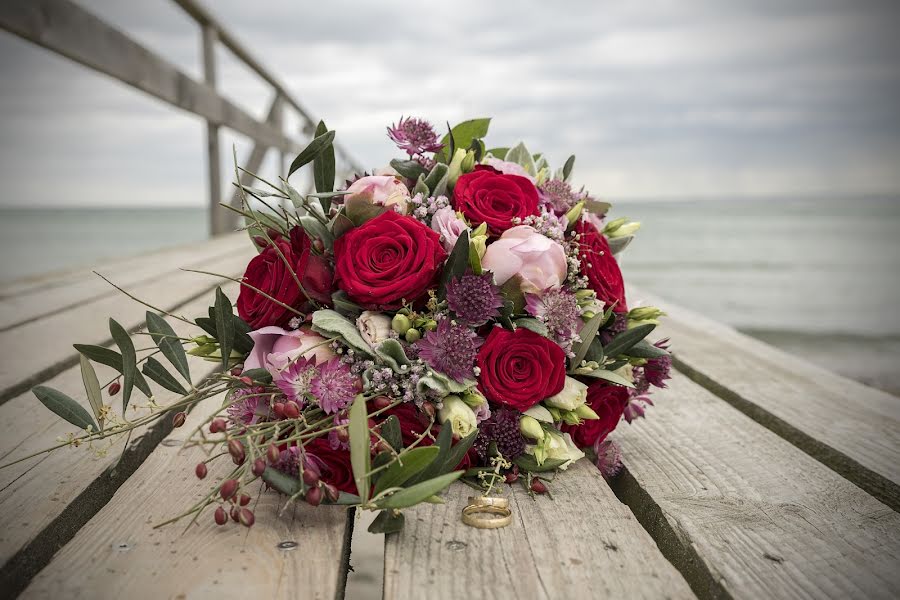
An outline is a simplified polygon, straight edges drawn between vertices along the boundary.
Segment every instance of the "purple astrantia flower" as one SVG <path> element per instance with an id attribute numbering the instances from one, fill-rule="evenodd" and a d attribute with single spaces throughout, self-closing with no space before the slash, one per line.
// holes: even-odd
<path id="1" fill-rule="evenodd" d="M 526 301 L 525 305 L 526 311 L 546 324 L 551 338 L 561 345 L 565 350 L 570 351 L 577 336 L 582 323 L 581 316 L 582 311 L 573 292 L 561 288 L 553 290 L 546 290 L 540 294 L 525 294 Z"/>
<path id="2" fill-rule="evenodd" d="M 360 379 L 352 373 L 350 367 L 337 358 L 333 358 L 319 367 L 318 373 L 310 383 L 310 392 L 316 399 L 320 407 L 328 414 L 336 413 L 351 404 L 361 389 Z"/>
<path id="3" fill-rule="evenodd" d="M 623 412 L 623 417 L 630 425 L 635 419 L 644 417 L 647 407 L 653 405 L 652 400 L 648 396 L 638 393 L 634 393 L 629 399 Z"/>
<path id="4" fill-rule="evenodd" d="M 400 122 L 387 128 L 389 138 L 401 149 L 407 152 L 410 157 L 421 156 L 427 152 L 439 152 L 443 146 L 439 141 L 438 137 L 432 125 L 428 122 L 422 119 L 409 117 L 405 118 L 401 117 Z"/>
<path id="5" fill-rule="evenodd" d="M 621 470 L 623 466 L 621 460 L 621 452 L 617 444 L 613 440 L 605 439 L 594 445 L 594 451 L 596 456 L 595 463 L 598 468 L 605 479 L 609 479 L 617 475 Z"/>
<path id="6" fill-rule="evenodd" d="M 541 202 L 557 214 L 561 215 L 566 213 L 583 198 L 583 194 L 578 194 L 572 190 L 571 186 L 566 182 L 561 180 L 553 179 L 542 184 L 539 189 Z"/>
<path id="7" fill-rule="evenodd" d="M 423 338 L 416 343 L 419 353 L 419 358 L 425 362 L 430 368 L 457 381 L 474 378 L 473 366 L 479 349 L 484 341 L 471 329 L 467 326 L 453 322 L 447 318 L 443 318 L 435 330 L 427 332 Z"/>
<path id="8" fill-rule="evenodd" d="M 227 412 L 232 422 L 236 424 L 249 425 L 257 423 L 261 418 L 266 417 L 269 413 L 267 403 L 264 396 L 266 389 L 260 385 L 248 388 L 240 388 L 233 391 L 229 399 L 230 404 L 227 408 Z"/>
<path id="9" fill-rule="evenodd" d="M 319 373 L 315 357 L 309 359 L 302 357 L 298 357 L 278 374 L 275 380 L 277 387 L 284 393 L 288 400 L 294 401 L 302 407 L 306 401 L 306 396 L 310 391 L 311 383 Z"/>
<path id="10" fill-rule="evenodd" d="M 524 453 L 526 442 L 520 431 L 519 422 L 521 415 L 518 411 L 504 407 L 494 412 L 492 416 L 479 424 L 479 432 L 473 446 L 479 456 L 483 459 L 487 458 L 490 446 L 492 442 L 496 443 L 498 452 L 506 459 L 512 460 Z"/>
<path id="11" fill-rule="evenodd" d="M 656 387 L 663 388 L 667 387 L 665 381 L 670 378 L 670 372 L 672 364 L 672 360 L 670 354 L 665 356 L 648 359 L 647 363 L 643 366 L 643 374 L 645 379 L 651 384 Z M 660 349 L 668 351 L 668 346 L 669 338 L 655 342 L 654 346 Z"/>
<path id="12" fill-rule="evenodd" d="M 483 273 L 482 275 L 466 274 L 458 278 L 452 278 L 448 283 L 446 291 L 448 306 L 456 315 L 461 322 L 474 327 L 482 325 L 491 319 L 500 316 L 499 308 L 503 307 L 503 298 L 498 287 L 493 282 L 493 277 L 491 273 Z"/>
<path id="13" fill-rule="evenodd" d="M 299 465 L 301 458 L 301 449 L 295 446 L 292 446 L 280 452 L 278 460 L 274 465 L 275 469 L 290 476 L 297 477 L 299 474 Z"/>

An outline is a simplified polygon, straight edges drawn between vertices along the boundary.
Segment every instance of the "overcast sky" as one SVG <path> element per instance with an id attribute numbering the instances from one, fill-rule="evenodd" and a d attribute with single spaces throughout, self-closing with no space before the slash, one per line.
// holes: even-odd
<path id="1" fill-rule="evenodd" d="M 481 116 L 494 117 L 490 145 L 508 145 L 521 139 L 557 163 L 576 153 L 576 179 L 597 194 L 614 200 L 633 197 L 723 197 L 811 194 L 898 194 L 900 180 L 900 2 L 792 0 L 681 2 L 486 2 L 344 2 L 207 0 L 206 5 L 317 116 L 322 117 L 363 165 L 377 168 L 394 155 L 383 128 L 403 115 L 425 116 L 437 123 Z M 204 129 L 200 120 L 10 35 L 0 32 L 0 176 L 4 183 L 1 205 L 201 205 L 205 203 Z M 199 79 L 201 75 L 197 25 L 167 0 L 82 0 L 78 2 Z M 220 68 L 221 87 L 230 97 L 261 118 L 271 97 L 267 87 L 223 53 Z M 229 134 L 223 136 L 228 160 L 232 142 L 246 155 L 247 141 Z M 276 169 L 274 154 L 265 171 Z"/>

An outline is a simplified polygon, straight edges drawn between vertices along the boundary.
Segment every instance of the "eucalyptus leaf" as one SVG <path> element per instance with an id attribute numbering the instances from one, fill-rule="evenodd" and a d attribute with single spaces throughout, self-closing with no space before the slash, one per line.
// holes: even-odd
<path id="1" fill-rule="evenodd" d="M 232 304 L 219 286 L 216 290 L 215 306 L 216 328 L 218 336 L 217 339 L 220 345 L 223 369 L 227 370 L 229 360 L 234 342 L 234 325 Z"/>
<path id="2" fill-rule="evenodd" d="M 456 471 L 426 480 L 394 493 L 378 501 L 376 504 L 379 508 L 385 508 L 398 509 L 413 506 L 427 499 L 445 489 L 451 484 L 463 475 L 464 471 Z"/>
<path id="3" fill-rule="evenodd" d="M 145 361 L 142 371 L 144 375 L 154 381 L 167 390 L 177 393 L 183 396 L 188 393 L 178 381 L 175 377 L 171 375 L 159 361 L 152 357 L 148 357 Z"/>
<path id="4" fill-rule="evenodd" d="M 87 429 L 91 427 L 93 431 L 98 431 L 98 427 L 87 410 L 76 401 L 62 392 L 46 386 L 37 386 L 31 390 L 42 404 L 63 419 L 81 429 Z"/>
<path id="5" fill-rule="evenodd" d="M 109 320 L 109 328 L 112 336 L 119 349 L 122 359 L 122 368 L 123 382 L 122 386 L 123 400 L 123 415 L 124 415 L 128 405 L 135 380 L 135 374 L 137 373 L 136 358 L 136 354 L 134 346 L 127 331 L 117 322 L 111 318 Z"/>
<path id="6" fill-rule="evenodd" d="M 191 382 L 190 372 L 186 354 L 179 338 L 167 321 L 158 314 L 148 311 L 146 315 L 147 330 L 163 355 L 187 381 Z"/>
<path id="7" fill-rule="evenodd" d="M 446 286 L 452 278 L 458 278 L 465 274 L 469 264 L 469 232 L 466 230 L 461 233 L 456 242 L 444 266 L 441 274 L 440 283 L 438 291 L 438 299 L 442 301 L 446 298 Z"/>
<path id="8" fill-rule="evenodd" d="M 648 323 L 627 330 L 619 334 L 610 341 L 605 347 L 605 352 L 608 357 L 615 357 L 621 354 L 625 354 L 634 346 L 648 335 L 655 329 L 656 325 Z"/>
<path id="9" fill-rule="evenodd" d="M 104 428 L 104 422 L 102 410 L 103 405 L 101 389 L 97 375 L 90 361 L 83 355 L 79 355 L 82 378 L 87 398 L 91 406 L 92 410 L 101 430 Z"/>
<path id="10" fill-rule="evenodd" d="M 365 399 L 362 395 L 358 395 L 352 404 L 349 413 L 349 420 L 348 427 L 351 464 L 355 483 L 362 503 L 365 504 L 369 500 L 370 486 L 369 480 L 370 462 L 370 433 L 368 427 L 368 418 Z"/>
<path id="11" fill-rule="evenodd" d="M 288 171 L 288 177 L 302 167 L 315 159 L 321 153 L 332 146 L 335 135 L 335 131 L 327 131 L 326 133 L 316 136 L 298 155 L 292 162 Z"/>
<path id="12" fill-rule="evenodd" d="M 575 155 L 571 155 L 566 161 L 563 167 L 562 172 L 564 181 L 568 181 L 571 175 L 574 165 L 575 159 Z"/>
<path id="13" fill-rule="evenodd" d="M 577 368 L 585 358 L 592 343 L 598 331 L 604 320 L 604 313 L 597 313 L 583 326 L 579 334 L 581 341 L 576 344 L 573 348 L 574 356 L 570 361 L 571 369 Z"/>
<path id="14" fill-rule="evenodd" d="M 333 191 L 335 180 L 335 155 L 333 143 L 329 143 L 315 156 L 313 160 L 314 182 L 316 191 L 320 193 L 327 193 Z M 316 129 L 315 133 L 316 139 L 324 135 L 328 130 L 323 121 L 320 121 Z"/>
<path id="15" fill-rule="evenodd" d="M 630 388 L 634 388 L 635 387 L 633 383 L 621 375 L 613 371 L 602 369 L 598 369 L 589 373 L 584 376 L 600 379 L 619 385 Z"/>
<path id="16" fill-rule="evenodd" d="M 412 477 L 420 472 L 427 466 L 434 461 L 439 452 L 439 448 L 432 446 L 414 448 L 406 452 L 389 467 L 379 479 L 374 489 L 375 497 L 389 488 L 400 487 Z"/>
<path id="17" fill-rule="evenodd" d="M 123 373 L 123 363 L 121 354 L 111 349 L 95 345 L 79 344 L 74 344 L 73 347 L 82 355 L 97 363 L 106 365 L 114 369 L 119 373 Z M 140 372 L 135 372 L 135 379 L 134 384 L 145 396 L 149 397 L 152 395 L 152 391 Z"/>
<path id="18" fill-rule="evenodd" d="M 312 314 L 312 329 L 326 337 L 339 336 L 347 346 L 370 357 L 374 357 L 372 349 L 359 333 L 354 323 L 333 309 L 321 309 Z"/>
<path id="19" fill-rule="evenodd" d="M 384 534 L 397 533 L 403 529 L 405 522 L 405 518 L 403 514 L 392 510 L 382 510 L 371 523 L 368 528 L 368 533 L 379 534 Z"/>

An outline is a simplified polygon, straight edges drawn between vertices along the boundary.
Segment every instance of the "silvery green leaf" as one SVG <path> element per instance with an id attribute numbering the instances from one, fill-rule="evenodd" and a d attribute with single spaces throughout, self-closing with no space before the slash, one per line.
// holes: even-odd
<path id="1" fill-rule="evenodd" d="M 583 375 L 603 380 L 626 387 L 631 388 L 635 387 L 633 383 L 621 375 L 613 371 L 599 369 Z"/>
<path id="2" fill-rule="evenodd" d="M 82 377 L 86 393 L 93 412 L 102 431 L 104 425 L 104 421 L 101 410 L 103 406 L 102 394 L 98 378 L 92 365 L 85 355 L 79 355 Z"/>
<path id="3" fill-rule="evenodd" d="M 443 396 L 450 394 L 460 394 L 475 386 L 476 382 L 472 380 L 466 379 L 460 382 L 451 379 L 443 374 L 432 371 L 429 371 L 426 375 L 420 378 L 416 386 L 418 391 L 423 394 L 428 390 L 433 390 L 437 393 Z"/>
<path id="4" fill-rule="evenodd" d="M 358 493 L 363 504 L 368 501 L 370 490 L 369 480 L 370 462 L 370 434 L 368 426 L 368 418 L 365 399 L 362 395 L 358 395 L 353 402 L 349 411 L 349 421 L 348 425 L 351 467 Z"/>
<path id="5" fill-rule="evenodd" d="M 625 236 L 612 238 L 608 240 L 612 254 L 615 256 L 622 252 L 631 242 L 635 236 L 633 235 L 627 235 Z"/>
<path id="6" fill-rule="evenodd" d="M 44 386 L 37 386 L 31 390 L 35 395 L 46 407 L 59 416 L 70 423 L 82 429 L 86 429 L 90 426 L 93 431 L 97 431 L 97 426 L 94 422 L 90 414 L 76 401 L 65 394 L 54 389 Z"/>
<path id="7" fill-rule="evenodd" d="M 339 313 L 331 309 L 322 309 L 313 313 L 312 322 L 313 330 L 326 337 L 340 337 L 346 345 L 367 356 L 373 357 L 372 350 L 359 333 L 354 323 Z"/>
<path id="8" fill-rule="evenodd" d="M 537 172 L 536 170 L 534 161 L 532 155 L 522 141 L 507 153 L 505 160 L 511 162 L 518 164 L 524 168 L 530 175 L 535 176 Z"/>
<path id="9" fill-rule="evenodd" d="M 409 368 L 410 362 L 403 349 L 402 345 L 395 339 L 386 339 L 377 347 L 375 351 L 378 357 L 382 359 L 386 365 L 399 374 L 404 371 L 403 367 Z"/>
<path id="10" fill-rule="evenodd" d="M 562 169 L 562 178 L 564 181 L 568 181 L 573 169 L 575 160 L 575 155 L 571 155 L 566 161 Z"/>
<path id="11" fill-rule="evenodd" d="M 544 337 L 549 337 L 549 332 L 546 324 L 535 318 L 527 317 L 514 320 L 514 324 L 518 327 L 522 327 L 530 330 Z"/>

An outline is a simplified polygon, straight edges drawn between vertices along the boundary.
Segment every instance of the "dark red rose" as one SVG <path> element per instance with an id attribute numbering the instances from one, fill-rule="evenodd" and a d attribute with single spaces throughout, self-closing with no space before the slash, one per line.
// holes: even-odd
<path id="1" fill-rule="evenodd" d="M 599 381 L 589 385 L 587 396 L 587 405 L 595 411 L 600 418 L 595 420 L 587 420 L 576 426 L 563 425 L 562 430 L 571 434 L 573 440 L 577 446 L 581 448 L 592 447 L 595 443 L 602 442 L 616 427 L 629 400 L 629 393 L 627 388 Z"/>
<path id="2" fill-rule="evenodd" d="M 503 174 L 488 166 L 479 165 L 471 172 L 460 176 L 454 189 L 452 205 L 456 210 L 461 211 L 474 227 L 483 222 L 487 223 L 489 235 L 498 236 L 508 229 L 514 226 L 512 219 L 518 217 L 523 219 L 528 216 L 538 214 L 539 199 L 537 189 L 527 178 L 516 175 Z"/>
<path id="3" fill-rule="evenodd" d="M 597 294 L 598 299 L 604 302 L 606 308 L 615 303 L 614 312 L 621 313 L 628 312 L 623 278 L 618 264 L 612 253 L 607 240 L 597 229 L 594 225 L 586 221 L 581 221 L 576 224 L 575 230 L 581 236 L 579 241 L 580 247 L 581 271 L 587 276 L 590 288 Z"/>
<path id="4" fill-rule="evenodd" d="M 301 227 L 295 227 L 291 232 L 290 241 L 280 237 L 250 261 L 244 275 L 244 282 L 278 301 L 299 310 L 303 308 L 308 299 L 297 283 L 297 279 L 311 298 L 324 302 L 330 301 L 332 276 L 326 259 L 313 253 L 309 239 Z M 242 285 L 237 302 L 238 315 L 254 329 L 272 325 L 285 326 L 295 313 L 247 286 Z"/>
<path id="5" fill-rule="evenodd" d="M 558 344 L 530 330 L 521 327 L 513 331 L 495 326 L 488 336 L 477 357 L 477 364 L 480 369 L 479 388 L 490 401 L 512 407 L 523 412 L 535 404 L 562 391 L 565 379 L 565 353 Z"/>
<path id="6" fill-rule="evenodd" d="M 413 218 L 389 211 L 344 234 L 336 240 L 334 247 L 336 263 L 336 285 L 345 291 L 350 299 L 366 308 L 397 309 L 405 302 L 413 302 L 423 297 L 436 280 L 447 254 L 442 247 L 439 234 Z"/>
<path id="7" fill-rule="evenodd" d="M 309 458 L 315 461 L 321 472 L 322 480 L 335 486 L 338 490 L 352 494 L 358 494 L 352 472 L 349 450 L 333 449 L 326 438 L 317 438 L 305 446 Z"/>

